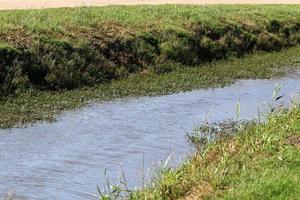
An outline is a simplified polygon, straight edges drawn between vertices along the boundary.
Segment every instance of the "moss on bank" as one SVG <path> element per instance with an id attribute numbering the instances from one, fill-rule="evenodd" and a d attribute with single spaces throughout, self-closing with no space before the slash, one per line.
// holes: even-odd
<path id="1" fill-rule="evenodd" d="M 259 52 L 240 58 L 234 58 L 227 60 L 221 60 L 206 64 L 200 67 L 186 68 L 179 68 L 172 72 L 159 74 L 151 73 L 133 75 L 123 79 L 113 81 L 109 83 L 96 86 L 72 90 L 54 91 L 42 91 L 34 89 L 30 90 L 15 97 L 5 97 L 0 103 L 0 128 L 7 128 L 41 120 L 54 120 L 56 115 L 64 110 L 73 109 L 87 104 L 92 101 L 98 101 L 109 100 L 122 97 L 145 96 L 149 96 L 169 94 L 176 92 L 222 86 L 232 83 L 238 79 L 261 78 L 268 78 L 283 75 L 289 70 L 299 66 L 300 62 L 300 46 L 272 53 Z"/>
<path id="2" fill-rule="evenodd" d="M 288 110 L 280 110 L 270 116 L 266 124 L 250 123 L 246 125 L 232 137 L 228 137 L 218 141 L 211 143 L 206 146 L 205 150 L 197 152 L 177 169 L 167 169 L 163 170 L 159 178 L 154 180 L 153 185 L 148 188 L 128 193 L 128 199 L 142 199 L 146 200 L 157 199 L 171 200 L 178 199 L 254 199 L 299 199 L 300 191 L 300 109 L 298 105 Z"/>
<path id="3" fill-rule="evenodd" d="M 297 45 L 300 41 L 300 5 L 286 6 L 256 6 L 252 5 L 236 6 L 184 6 L 170 5 L 168 6 L 129 6 L 94 8 L 79 8 L 57 9 L 9 11 L 0 11 L 0 96 L 17 95 L 29 89 L 50 90 L 72 89 L 87 86 L 93 86 L 129 76 L 138 73 L 154 73 L 158 74 L 172 71 L 177 68 L 199 67 L 208 62 L 233 57 L 240 57 L 258 50 L 270 52 Z"/>

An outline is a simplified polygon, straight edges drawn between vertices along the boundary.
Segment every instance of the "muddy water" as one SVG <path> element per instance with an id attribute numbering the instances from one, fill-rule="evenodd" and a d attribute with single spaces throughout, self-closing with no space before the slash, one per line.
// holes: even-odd
<path id="1" fill-rule="evenodd" d="M 143 174 L 147 174 L 147 169 L 153 167 L 153 163 L 172 155 L 172 164 L 176 164 L 186 156 L 191 150 L 184 135 L 205 120 L 213 122 L 235 117 L 236 106 L 239 98 L 241 103 L 241 119 L 251 119 L 257 117 L 257 108 L 260 103 L 261 110 L 266 107 L 263 102 L 270 102 L 276 82 L 282 87 L 280 94 L 284 94 L 285 98 L 281 100 L 289 103 L 291 97 L 296 96 L 300 89 L 300 80 L 298 75 L 276 80 L 255 80 L 239 81 L 235 84 L 224 88 L 201 90 L 158 97 L 148 97 L 133 99 L 125 99 L 93 105 L 79 110 L 64 113 L 56 123 L 38 123 L 26 128 L 0 130 L 0 197 L 13 196 L 17 199 L 62 199 L 66 200 L 83 199 L 97 199 L 96 186 L 105 187 L 104 174 L 105 168 L 114 183 L 124 168 L 129 187 L 141 185 Z"/>

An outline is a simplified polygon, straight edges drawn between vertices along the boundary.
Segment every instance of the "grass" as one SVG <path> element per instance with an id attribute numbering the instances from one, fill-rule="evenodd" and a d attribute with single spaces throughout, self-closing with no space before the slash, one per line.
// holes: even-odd
<path id="1" fill-rule="evenodd" d="M 267 78 L 281 76 L 287 72 L 300 65 L 300 46 L 272 53 L 260 52 L 246 56 L 243 58 L 233 58 L 229 60 L 216 61 L 205 65 L 201 67 L 190 67 L 179 69 L 169 73 L 157 74 L 139 74 L 93 87 L 87 87 L 73 90 L 55 91 L 47 91 L 31 90 L 21 94 L 19 96 L 7 97 L 0 102 L 0 128 L 6 128 L 24 125 L 24 124 L 41 120 L 54 120 L 57 114 L 63 111 L 80 107 L 86 105 L 92 101 L 105 101 L 123 97 L 146 96 L 150 96 L 170 94 L 176 92 L 207 88 L 224 86 L 233 83 L 236 79 Z"/>
<path id="2" fill-rule="evenodd" d="M 92 101 L 104 101 L 122 97 L 146 95 L 151 96 L 203 88 L 218 87 L 233 83 L 236 79 L 265 78 L 284 75 L 286 71 L 300 65 L 300 34 L 300 5 L 294 5 L 251 5 L 187 6 L 165 5 L 161 6 L 112 6 L 101 8 L 90 7 L 34 10 L 0 11 L 0 127 L 7 128 L 41 120 L 55 120 L 56 115 L 63 111 L 86 105 Z M 128 193 L 130 199 L 297 199 L 300 194 L 300 159 L 299 154 L 300 134 L 300 108 L 296 107 L 289 110 L 281 110 L 270 116 L 266 124 L 249 123 L 237 132 L 235 137 L 228 137 L 209 144 L 202 150 L 197 152 L 177 169 L 164 169 L 158 179 L 153 180 L 153 185 L 143 189 Z"/>
<path id="3" fill-rule="evenodd" d="M 259 22 L 262 24 L 266 21 L 276 19 L 280 19 L 288 21 L 299 21 L 300 12 L 299 5 L 233 5 L 217 5 L 195 6 L 172 5 L 150 6 L 109 6 L 101 8 L 94 7 L 72 8 L 32 10 L 1 11 L 0 18 L 0 24 L 3 30 L 8 30 L 8 28 L 21 27 L 34 32 L 47 32 L 47 31 L 68 33 L 70 28 L 85 27 L 98 27 L 108 23 L 114 23 L 119 24 L 130 30 L 131 29 L 138 30 L 138 28 L 143 29 L 153 27 L 153 29 L 167 29 L 171 28 L 182 29 L 186 28 L 187 24 L 200 21 L 211 26 L 218 26 L 225 21 L 240 22 Z"/>
<path id="4" fill-rule="evenodd" d="M 240 57 L 258 51 L 272 52 L 300 44 L 300 6 L 276 5 L 244 5 L 230 6 L 226 5 L 204 6 L 163 5 L 159 6 L 125 6 L 93 7 L 29 10 L 0 11 L 0 96 L 16 95 L 31 89 L 58 91 L 57 90 L 80 88 L 86 86 L 93 86 L 124 78 L 134 74 L 151 72 L 158 74 L 172 71 L 178 68 L 201 66 L 213 61 L 235 57 Z"/>
<path id="5" fill-rule="evenodd" d="M 127 199 L 142 199 L 146 200 L 157 199 L 171 200 L 178 199 L 247 199 L 279 199 L 294 200 L 299 199 L 300 191 L 300 107 L 297 105 L 289 109 L 279 109 L 269 116 L 267 122 L 262 124 L 254 122 L 245 124 L 236 129 L 234 136 L 229 136 L 207 144 L 203 150 L 198 151 L 185 162 L 178 169 L 171 169 L 167 168 L 163 170 L 158 178 L 154 179 L 152 185 L 143 189 L 127 193 Z M 109 195 L 106 199 L 111 199 Z"/>
<path id="6" fill-rule="evenodd" d="M 86 105 L 92 101 L 103 101 L 122 97 L 148 95 L 161 95 L 201 88 L 217 87 L 232 83 L 237 79 L 262 78 L 283 75 L 285 70 L 299 64 L 300 42 L 300 5 L 221 5 L 197 6 L 161 5 L 159 6 L 119 6 L 70 8 L 31 10 L 0 11 L 0 128 L 8 128 L 42 120 L 55 120 L 55 116 L 64 110 L 72 109 Z"/>

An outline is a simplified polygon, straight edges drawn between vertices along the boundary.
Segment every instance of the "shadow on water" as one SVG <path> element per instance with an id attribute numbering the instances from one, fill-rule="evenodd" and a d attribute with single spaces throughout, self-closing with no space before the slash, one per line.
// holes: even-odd
<path id="1" fill-rule="evenodd" d="M 92 105 L 78 110 L 64 113 L 56 123 L 38 123 L 26 128 L 0 130 L 0 197 L 4 198 L 7 194 L 17 199 L 63 199 L 67 200 L 80 199 L 97 199 L 97 193 L 96 186 L 104 187 L 105 183 L 104 170 L 107 169 L 108 175 L 112 178 L 110 182 L 117 182 L 123 168 L 130 188 L 140 185 L 142 180 L 141 175 L 145 173 L 143 168 L 147 169 L 151 168 L 161 159 L 165 159 L 171 154 L 173 159 L 172 163 L 176 165 L 192 150 L 186 139 L 186 133 L 192 131 L 195 126 L 204 121 L 216 122 L 235 117 L 235 113 L 238 100 L 240 99 L 240 119 L 249 120 L 257 117 L 257 105 L 262 111 L 265 106 L 264 102 L 270 102 L 276 82 L 281 86 L 280 95 L 286 95 L 280 100 L 287 104 L 300 90 L 300 83 L 299 74 L 284 78 L 267 80 L 247 80 L 239 81 L 235 84 L 227 87 L 207 90 L 200 90 L 157 97 L 145 97 L 133 99 L 123 99 L 110 102 Z"/>

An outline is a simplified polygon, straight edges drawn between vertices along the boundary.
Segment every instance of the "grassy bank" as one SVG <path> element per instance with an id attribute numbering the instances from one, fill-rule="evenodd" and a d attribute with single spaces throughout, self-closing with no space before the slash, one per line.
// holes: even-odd
<path id="1" fill-rule="evenodd" d="M 159 95 L 195 89 L 222 86 L 242 78 L 266 78 L 283 74 L 283 65 L 286 69 L 299 64 L 300 44 L 300 6 L 278 5 L 192 6 L 163 5 L 165 6 L 116 6 L 96 8 L 74 8 L 31 10 L 0 11 L 0 128 L 6 128 L 40 120 L 53 120 L 55 115 L 66 109 L 71 109 L 84 105 L 93 100 L 108 100 L 120 97 L 146 95 Z"/>
<path id="2" fill-rule="evenodd" d="M 145 199 L 143 200 L 158 199 L 188 199 L 186 200 L 198 199 L 285 199 L 294 200 L 299 199 L 300 193 L 300 108 L 298 106 L 287 110 L 281 110 L 270 116 L 268 120 L 265 124 L 251 123 L 245 125 L 240 130 L 236 129 L 235 136 L 227 137 L 206 145 L 204 150 L 198 151 L 189 159 L 176 170 L 168 169 L 164 169 L 159 177 L 153 181 L 153 186 L 128 194 L 128 199 Z M 199 146 L 198 140 L 193 140 L 195 145 Z M 197 129 L 196 134 L 200 132 Z"/>
<path id="3" fill-rule="evenodd" d="M 222 86 L 232 83 L 238 79 L 261 78 L 267 78 L 284 75 L 287 71 L 299 66 L 300 62 L 300 46 L 272 53 L 258 52 L 246 56 L 242 58 L 234 58 L 226 60 L 217 61 L 203 65 L 199 67 L 178 69 L 172 72 L 160 74 L 139 74 L 93 87 L 87 87 L 79 89 L 59 91 L 44 91 L 33 89 L 19 95 L 18 96 L 6 97 L 0 102 L 0 128 L 6 128 L 21 125 L 25 123 L 34 122 L 40 120 L 54 120 L 56 115 L 64 110 L 73 109 L 85 105 L 91 101 L 98 101 L 109 100 L 122 97 L 137 96 L 148 96 L 161 95 L 188 90 Z"/>
<path id="4" fill-rule="evenodd" d="M 57 90 L 78 88 L 105 83 L 139 73 L 153 73 L 158 74 L 172 71 L 178 68 L 182 68 L 200 66 L 211 61 L 235 57 L 240 57 L 259 50 L 268 52 L 275 51 L 288 47 L 294 46 L 300 43 L 300 5 L 294 5 L 276 5 L 202 6 L 183 6 L 170 5 L 166 6 L 127 6 L 92 8 L 77 8 L 5 11 L 0 11 L 0 96 L 17 95 L 30 89 L 58 91 Z"/>

